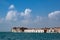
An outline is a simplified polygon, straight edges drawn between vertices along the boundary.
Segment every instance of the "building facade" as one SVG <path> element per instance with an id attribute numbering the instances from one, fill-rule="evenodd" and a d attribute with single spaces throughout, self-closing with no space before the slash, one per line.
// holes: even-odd
<path id="1" fill-rule="evenodd" d="M 12 30 L 12 32 L 23 32 L 34 33 L 60 33 L 60 27 L 50 28 L 30 28 L 18 27 L 13 27 Z"/>

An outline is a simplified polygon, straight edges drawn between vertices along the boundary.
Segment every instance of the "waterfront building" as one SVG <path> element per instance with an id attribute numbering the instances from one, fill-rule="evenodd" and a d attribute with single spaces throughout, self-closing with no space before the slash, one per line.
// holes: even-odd
<path id="1" fill-rule="evenodd" d="M 55 27 L 54 29 L 56 33 L 60 33 L 60 27 Z"/>
<path id="2" fill-rule="evenodd" d="M 49 28 L 47 31 L 47 33 L 54 33 L 54 28 Z"/>
<path id="3" fill-rule="evenodd" d="M 31 32 L 40 33 L 44 33 L 44 30 L 42 29 L 37 29 L 32 28 L 24 30 L 24 32 Z"/>
<path id="4" fill-rule="evenodd" d="M 31 32 L 38 33 L 60 33 L 60 27 L 48 28 L 31 28 L 19 27 L 13 27 L 12 30 L 12 32 L 24 32 L 33 33 Z"/>

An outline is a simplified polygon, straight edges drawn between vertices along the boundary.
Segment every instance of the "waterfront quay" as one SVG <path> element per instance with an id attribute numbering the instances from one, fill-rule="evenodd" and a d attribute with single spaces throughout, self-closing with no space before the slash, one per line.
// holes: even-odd
<path id="1" fill-rule="evenodd" d="M 33 33 L 60 33 L 60 27 L 48 28 L 31 28 L 19 27 L 14 27 L 10 30 L 13 32 L 22 32 Z"/>

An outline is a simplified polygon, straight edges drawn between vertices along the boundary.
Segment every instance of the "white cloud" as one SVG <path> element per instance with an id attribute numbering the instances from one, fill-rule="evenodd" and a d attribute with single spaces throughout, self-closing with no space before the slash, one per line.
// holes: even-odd
<path id="1" fill-rule="evenodd" d="M 25 9 L 25 15 L 29 15 L 30 14 L 32 10 L 30 9 Z"/>
<path id="2" fill-rule="evenodd" d="M 48 14 L 49 19 L 59 20 L 60 18 L 60 11 L 55 11 Z"/>
<path id="3" fill-rule="evenodd" d="M 30 14 L 32 10 L 30 9 L 25 9 L 25 11 L 23 12 L 21 12 L 20 16 L 24 18 L 22 21 L 23 23 L 27 23 L 28 24 L 31 20 L 31 15 Z"/>
<path id="4" fill-rule="evenodd" d="M 17 19 L 17 12 L 18 11 L 14 10 L 13 11 L 14 5 L 11 5 L 9 8 L 9 10 L 7 14 L 5 19 L 9 21 L 13 20 L 14 21 L 18 20 Z"/>
<path id="5" fill-rule="evenodd" d="M 25 11 L 23 12 L 21 12 L 21 16 L 29 16 L 32 10 L 30 9 L 25 9 Z"/>
<path id="6" fill-rule="evenodd" d="M 31 15 L 30 14 L 31 13 L 31 9 L 25 9 L 25 11 L 24 12 L 21 12 L 21 13 L 15 10 L 15 8 L 14 5 L 10 5 L 9 10 L 6 16 L 6 18 L 5 19 L 9 21 L 16 21 L 18 19 L 19 20 L 22 16 L 24 19 L 22 20 L 23 22 L 26 21 L 26 22 L 29 21 Z M 19 17 L 20 16 L 20 18 Z M 14 10 L 13 9 L 14 9 Z M 20 15 L 19 15 L 20 14 Z M 20 20 L 21 21 L 21 20 Z M 23 20 L 24 20 L 24 21 Z M 26 20 L 27 20 L 27 21 Z"/>
<path id="7" fill-rule="evenodd" d="M 14 5 L 10 5 L 9 9 L 14 9 L 15 8 Z"/>
<path id="8" fill-rule="evenodd" d="M 7 15 L 6 16 L 6 20 L 11 20 L 9 21 L 13 20 L 17 20 L 16 17 L 16 13 L 18 12 L 14 11 L 8 11 Z"/>

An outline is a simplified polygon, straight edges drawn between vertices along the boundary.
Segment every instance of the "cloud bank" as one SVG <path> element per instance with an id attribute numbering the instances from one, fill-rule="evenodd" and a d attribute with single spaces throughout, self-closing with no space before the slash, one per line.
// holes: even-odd
<path id="1" fill-rule="evenodd" d="M 32 10 L 28 8 L 27 8 L 23 11 L 22 12 L 18 12 L 15 8 L 14 5 L 10 5 L 9 9 L 8 7 L 9 11 L 7 13 L 5 17 L 0 19 L 0 24 L 3 24 L 0 26 L 4 25 L 4 28 L 6 25 L 6 29 L 8 25 L 8 29 L 10 29 L 15 26 L 19 26 L 28 27 L 45 27 L 52 26 L 50 27 L 60 26 L 59 23 L 60 25 L 60 20 L 59 22 L 60 18 L 60 11 L 55 11 L 48 14 L 48 17 L 44 17 L 36 15 L 36 17 L 33 17 L 31 14 Z M 2 28 L 3 30 L 3 27 Z"/>
<path id="2" fill-rule="evenodd" d="M 54 20 L 59 20 L 60 18 L 60 11 L 53 11 L 55 12 L 50 12 L 52 13 L 48 14 L 49 19 Z"/>

